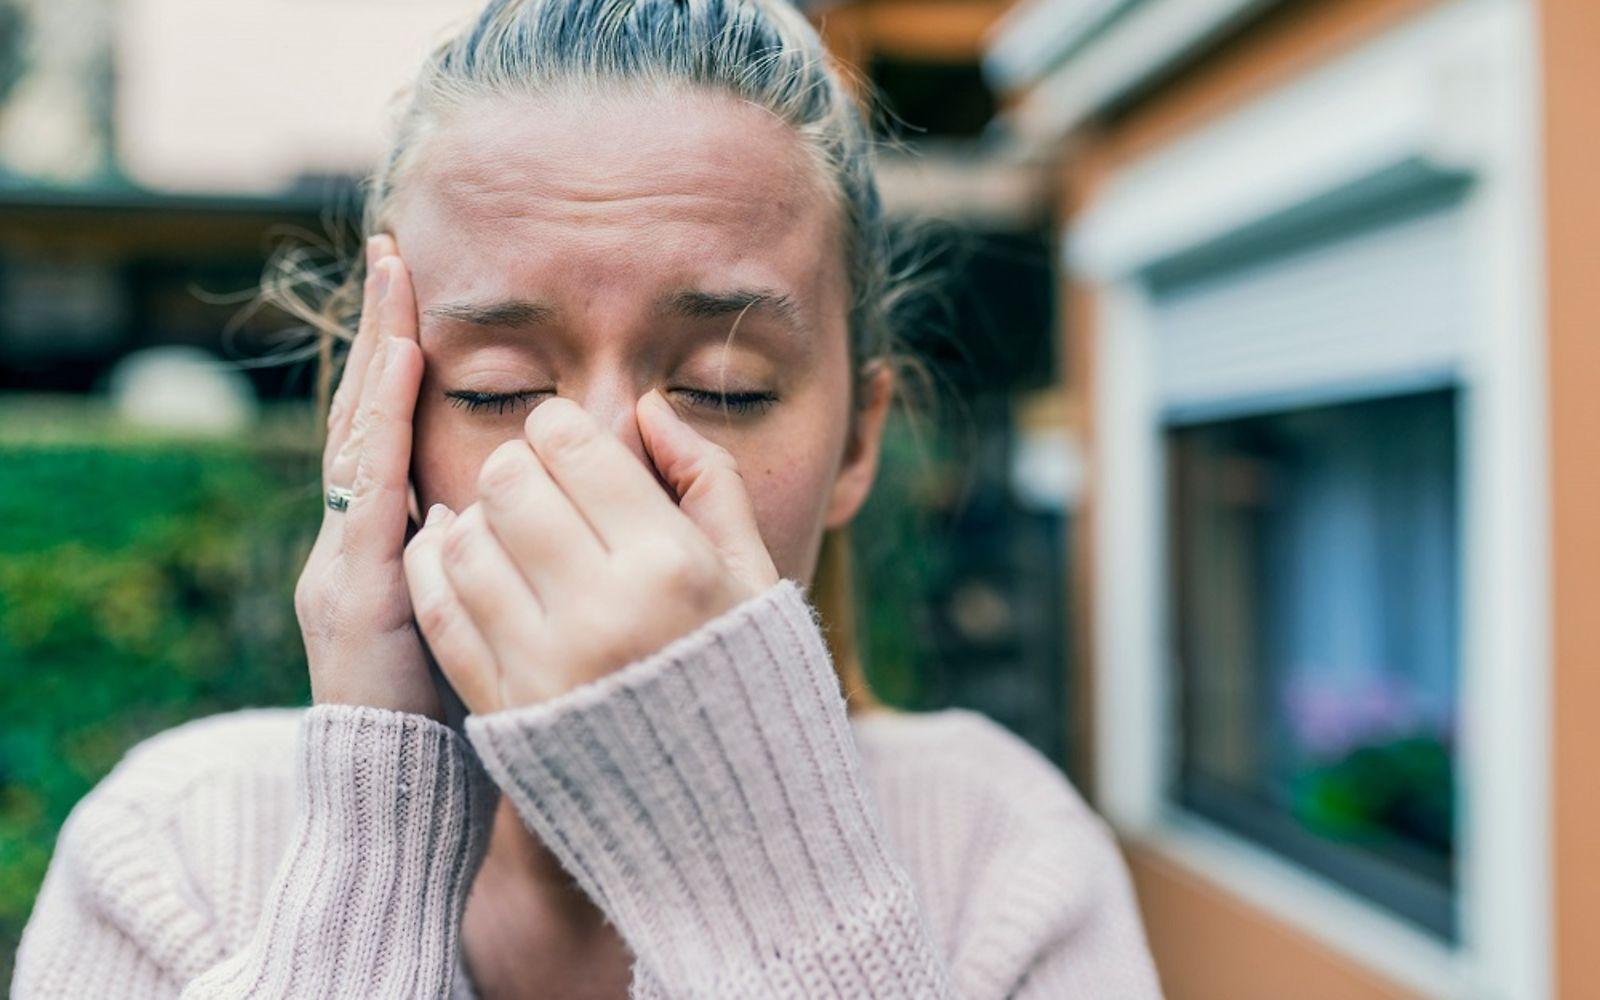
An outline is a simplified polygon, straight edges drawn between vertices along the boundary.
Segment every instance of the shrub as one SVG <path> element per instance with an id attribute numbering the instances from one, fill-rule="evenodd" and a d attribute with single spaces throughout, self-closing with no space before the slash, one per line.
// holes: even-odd
<path id="1" fill-rule="evenodd" d="M 81 403 L 69 408 L 47 400 L 7 401 L 0 414 L 0 712 L 7 722 L 0 730 L 0 982 L 9 982 L 11 960 L 61 824 L 74 804 L 137 741 L 187 719 L 246 706 L 304 704 L 308 699 L 304 653 L 292 605 L 293 584 L 318 525 L 318 478 L 303 406 L 247 440 L 198 442 L 127 434 Z"/>

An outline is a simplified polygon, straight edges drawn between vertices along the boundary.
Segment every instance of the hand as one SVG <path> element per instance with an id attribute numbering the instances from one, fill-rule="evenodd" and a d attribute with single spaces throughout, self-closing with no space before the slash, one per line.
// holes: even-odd
<path id="1" fill-rule="evenodd" d="M 413 414 L 423 369 L 412 284 L 391 237 L 377 235 L 367 245 L 368 272 L 358 330 L 330 408 L 323 462 L 323 484 L 349 487 L 355 492 L 346 511 L 324 510 L 323 523 L 295 588 L 294 605 L 306 646 L 314 702 L 373 706 L 441 718 L 440 696 L 428 668 L 427 652 L 416 629 L 404 575 L 403 552 L 415 515 L 415 495 L 409 480 Z"/>
<path id="2" fill-rule="evenodd" d="M 524 424 L 525 437 L 505 442 L 487 457 L 478 476 L 478 499 L 458 515 L 438 504 L 405 551 L 405 572 L 419 624 L 442 670 L 470 710 L 479 714 L 545 701 L 632 663 L 778 582 L 779 576 L 757 529 L 753 506 L 731 455 L 682 421 L 659 390 L 651 390 L 634 407 L 640 431 L 659 478 L 576 402 L 556 396 L 536 406 Z"/>

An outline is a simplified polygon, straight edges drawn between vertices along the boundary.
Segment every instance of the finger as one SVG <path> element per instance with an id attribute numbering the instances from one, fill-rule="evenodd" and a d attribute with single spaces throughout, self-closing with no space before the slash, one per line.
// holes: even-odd
<path id="1" fill-rule="evenodd" d="M 327 438 L 324 451 L 324 475 L 326 479 L 332 461 L 347 440 L 369 366 L 377 345 L 378 305 L 382 290 L 379 286 L 380 271 L 375 265 L 385 254 L 384 248 L 392 244 L 392 239 L 385 234 L 369 238 L 366 245 L 366 278 L 363 285 L 363 301 L 356 334 L 347 352 L 339 383 L 329 407 Z"/>
<path id="2" fill-rule="evenodd" d="M 328 482 L 349 487 L 356 474 L 370 424 L 377 411 L 375 402 L 378 377 L 386 362 L 385 350 L 392 340 L 401 339 L 417 343 L 414 293 L 408 271 L 398 256 L 386 255 L 376 265 L 376 285 L 379 295 L 374 311 L 375 316 L 372 337 L 377 345 L 362 384 L 349 435 L 328 469 Z"/>
<path id="3" fill-rule="evenodd" d="M 609 550 L 619 549 L 637 538 L 659 535 L 664 522 L 680 521 L 681 515 L 659 486 L 650 470 L 614 435 L 606 431 L 587 411 L 570 399 L 558 396 L 546 400 L 534 408 L 524 423 L 525 436 L 543 466 Z"/>
<path id="4" fill-rule="evenodd" d="M 423 367 L 420 349 L 412 342 L 397 337 L 387 339 L 382 355 L 385 360 L 359 431 L 362 444 L 351 484 L 353 495 L 345 515 L 344 539 L 346 552 L 369 554 L 382 561 L 399 555 L 408 524 L 411 488 L 410 479 L 414 408 Z"/>
<path id="5" fill-rule="evenodd" d="M 413 284 L 408 269 L 401 257 L 391 252 L 381 257 L 377 265 L 389 270 L 390 278 L 389 295 L 381 299 L 378 308 L 379 334 L 393 336 L 418 342 L 418 322 Z"/>
<path id="6" fill-rule="evenodd" d="M 512 665 L 538 663 L 537 637 L 544 617 L 538 595 L 531 589 L 487 525 L 481 504 L 475 503 L 464 510 L 446 530 L 440 547 L 444 572 L 459 601 L 487 643 L 501 669 L 510 669 Z"/>
<path id="7" fill-rule="evenodd" d="M 442 504 L 434 504 L 426 522 L 404 551 L 404 571 L 413 611 L 419 627 L 442 672 L 465 704 L 474 712 L 492 709 L 497 667 L 493 652 L 459 600 L 445 573 L 441 556 L 441 543 L 446 529 L 454 522 L 456 515 Z"/>
<path id="8" fill-rule="evenodd" d="M 598 564 L 607 553 L 600 539 L 554 480 L 525 440 L 512 439 L 497 447 L 482 464 L 477 482 L 481 506 L 489 528 L 537 595 L 546 603 L 556 594 L 576 589 L 571 579 L 575 569 Z"/>
<path id="9" fill-rule="evenodd" d="M 658 472 L 678 499 L 679 509 L 707 536 L 736 576 L 758 587 L 777 580 L 770 553 L 762 539 L 749 491 L 731 453 L 703 436 L 679 417 L 657 388 L 640 398 L 636 408 L 642 440 Z"/>
<path id="10" fill-rule="evenodd" d="M 378 376 L 369 372 L 362 385 L 362 398 L 358 403 L 347 438 L 336 454 L 326 462 L 324 473 L 324 492 L 330 487 L 350 488 L 355 477 L 364 425 L 371 419 L 361 411 L 372 407 L 372 397 L 380 381 Z M 338 551 L 344 547 L 346 529 L 354 503 L 353 498 L 344 510 L 336 510 L 326 504 L 316 545 Z M 368 361 L 368 369 L 382 369 L 385 359 L 381 344 Z"/>
<path id="11" fill-rule="evenodd" d="M 391 338 L 384 333 L 383 314 L 389 300 L 396 291 L 392 286 L 396 272 L 385 257 L 375 268 L 373 282 L 375 296 L 367 333 L 370 355 L 363 371 L 356 380 L 357 392 L 346 432 L 340 447 L 333 455 L 325 470 L 325 480 L 330 485 L 349 487 L 354 477 L 364 443 L 366 430 L 374 412 L 373 407 L 380 374 L 385 367 L 387 347 Z"/>
<path id="12" fill-rule="evenodd" d="M 383 267 L 391 269 L 391 294 L 379 302 L 378 336 L 392 336 L 407 340 L 418 345 L 418 353 L 420 357 L 420 335 L 414 287 L 408 268 L 398 254 L 394 238 L 388 234 L 380 234 L 375 240 L 379 262 L 390 261 Z M 407 484 L 407 509 L 410 522 L 420 525 L 422 517 L 414 486 Z M 417 393 L 413 390 L 408 411 L 408 424 L 414 413 Z"/>

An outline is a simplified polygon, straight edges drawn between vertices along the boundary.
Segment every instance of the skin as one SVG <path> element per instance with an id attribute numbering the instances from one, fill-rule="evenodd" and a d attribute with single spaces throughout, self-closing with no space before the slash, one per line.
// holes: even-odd
<path id="1" fill-rule="evenodd" d="M 849 298 L 835 204 L 792 130 L 765 112 L 719 93 L 663 93 L 632 98 L 482 101 L 460 111 L 418 151 L 390 213 L 390 232 L 371 239 L 362 321 L 330 413 L 324 480 L 356 491 L 348 512 L 329 512 L 295 594 L 317 700 L 444 716 L 429 669 L 431 659 L 469 711 L 490 712 L 538 703 L 624 667 L 786 577 L 809 585 L 825 530 L 849 523 L 869 494 L 893 383 L 888 368 L 876 365 L 852 414 L 846 320 Z M 476 985 L 488 996 L 626 996 L 631 957 L 613 929 L 503 801 L 463 922 L 463 948 Z M 446 393 L 527 393 L 473 412 Z M 742 413 L 716 402 L 725 391 L 772 396 Z M 716 302 L 734 289 L 756 290 L 763 298 Z"/>

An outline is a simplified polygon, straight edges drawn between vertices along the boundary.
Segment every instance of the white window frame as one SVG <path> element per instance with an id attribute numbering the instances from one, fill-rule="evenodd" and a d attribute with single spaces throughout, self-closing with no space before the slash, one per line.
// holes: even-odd
<path id="1" fill-rule="evenodd" d="M 1073 224 L 1064 247 L 1065 264 L 1096 293 L 1095 601 L 1096 781 L 1104 811 L 1123 834 L 1204 875 L 1275 917 L 1424 997 L 1541 1000 L 1552 993 L 1549 828 L 1549 612 L 1540 115 L 1535 13 L 1527 0 L 1449 1 L 1117 172 Z M 1473 179 L 1464 200 L 1477 298 L 1460 368 L 1462 440 L 1462 645 L 1458 771 L 1458 943 L 1447 944 L 1334 883 L 1183 809 L 1169 797 L 1177 728 L 1168 616 L 1162 426 L 1155 397 L 1151 307 L 1142 277 L 1151 266 L 1386 172 L 1413 165 Z"/>

